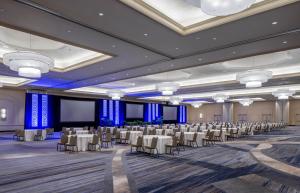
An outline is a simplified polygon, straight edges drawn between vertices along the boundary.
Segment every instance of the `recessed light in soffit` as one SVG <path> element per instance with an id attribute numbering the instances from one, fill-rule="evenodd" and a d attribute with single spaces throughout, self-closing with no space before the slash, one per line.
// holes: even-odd
<path id="1" fill-rule="evenodd" d="M 0 58 L 2 59 L 4 54 L 13 52 L 18 51 L 28 51 L 37 52 L 53 59 L 54 61 L 54 68 L 51 69 L 51 71 L 64 72 L 70 71 L 76 69 L 90 65 L 102 61 L 106 60 L 111 58 L 111 56 L 98 52 L 76 46 L 53 40 L 35 35 L 31 35 L 28 33 L 23 32 L 12 29 L 2 26 L 0 26 L 0 46 Z M 29 35 L 31 40 L 29 43 Z"/>
<path id="2" fill-rule="evenodd" d="M 216 17 L 205 14 L 200 8 L 191 5 L 182 0 L 176 0 L 178 1 L 170 0 L 119 0 L 129 6 L 137 10 L 147 16 L 168 27 L 173 30 L 182 35 L 186 35 L 217 26 L 226 23 L 263 12 L 296 2 L 299 0 L 256 0 L 256 3 L 249 8 L 241 12 L 236 14 L 223 17 Z"/>

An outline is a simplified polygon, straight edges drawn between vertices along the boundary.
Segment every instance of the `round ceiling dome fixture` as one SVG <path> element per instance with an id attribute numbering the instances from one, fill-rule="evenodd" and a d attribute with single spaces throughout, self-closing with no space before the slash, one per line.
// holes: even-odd
<path id="1" fill-rule="evenodd" d="M 248 70 L 248 71 L 240 73 L 239 72 L 236 76 L 236 80 L 240 82 L 241 84 L 245 84 L 246 86 L 246 88 L 254 88 L 261 87 L 263 82 L 264 83 L 268 81 L 268 80 L 272 78 L 272 71 L 262 70 Z"/>
<path id="2" fill-rule="evenodd" d="M 191 102 L 190 104 L 195 108 L 200 108 L 198 107 L 202 106 L 203 103 L 201 102 Z"/>
<path id="3" fill-rule="evenodd" d="M 295 94 L 295 91 L 287 89 L 278 89 L 278 90 L 273 92 L 272 95 L 276 97 L 280 100 L 286 100 L 291 96 Z"/>
<path id="4" fill-rule="evenodd" d="M 225 102 L 225 99 L 226 101 L 229 97 L 227 95 L 221 94 L 217 94 L 212 97 L 217 103 L 221 103 Z"/>
<path id="5" fill-rule="evenodd" d="M 40 78 L 42 73 L 48 73 L 50 69 L 54 67 L 54 60 L 46 56 L 35 52 L 23 51 L 19 51 L 17 52 L 13 52 L 4 54 L 3 57 L 3 63 L 8 66 L 9 66 L 10 70 L 17 71 L 19 75 L 20 76 L 31 78 Z"/>
<path id="6" fill-rule="evenodd" d="M 244 98 L 246 99 L 242 99 L 238 102 L 244 106 L 250 106 L 254 101 L 253 100 L 249 98 Z"/>
<path id="7" fill-rule="evenodd" d="M 174 97 L 170 97 L 169 101 L 174 105 L 179 105 L 180 103 L 181 101 L 182 103 L 182 98 L 181 97 L 173 96 Z"/>
<path id="8" fill-rule="evenodd" d="M 156 89 L 162 93 L 162 95 L 173 95 L 173 93 L 177 91 L 179 87 L 179 84 L 171 82 L 164 82 L 156 85 Z"/>
<path id="9" fill-rule="evenodd" d="M 124 96 L 124 92 L 119 90 L 110 90 L 108 91 L 107 92 L 108 96 L 112 98 L 112 100 L 120 100 L 122 96 L 123 97 Z"/>
<path id="10" fill-rule="evenodd" d="M 253 4 L 255 3 L 255 0 L 197 0 L 200 1 L 200 7 L 203 12 L 209 15 L 216 16 L 225 16 L 241 12 L 248 8 Z"/>

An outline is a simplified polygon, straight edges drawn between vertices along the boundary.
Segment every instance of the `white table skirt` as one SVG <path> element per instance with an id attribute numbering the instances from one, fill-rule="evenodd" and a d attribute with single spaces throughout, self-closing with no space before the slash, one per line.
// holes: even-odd
<path id="1" fill-rule="evenodd" d="M 37 133 L 38 129 L 29 129 L 31 130 L 25 129 L 25 141 L 34 141 L 34 137 Z M 41 140 L 45 140 L 46 138 L 46 129 L 43 129 L 42 132 L 43 139 Z"/>
<path id="2" fill-rule="evenodd" d="M 159 154 L 163 154 L 167 152 L 166 151 L 165 145 L 168 144 L 172 144 L 172 137 L 170 136 L 151 135 L 144 135 L 143 138 L 143 142 L 144 146 L 151 146 L 151 142 L 153 137 L 157 137 L 158 139 L 157 145 L 157 149 Z"/>
<path id="3" fill-rule="evenodd" d="M 78 135 L 83 134 L 89 134 L 89 131 L 87 130 L 76 130 L 76 134 Z"/>
<path id="4" fill-rule="evenodd" d="M 189 140 L 193 140 L 193 137 L 195 132 L 184 132 L 184 137 L 185 145 L 190 145 L 186 142 Z M 197 139 L 196 139 L 198 146 L 202 146 L 202 141 L 204 137 L 205 139 L 205 133 L 203 132 L 197 132 Z M 180 132 L 176 132 L 176 136 L 179 137 L 180 137 Z"/>
<path id="5" fill-rule="evenodd" d="M 130 136 L 129 143 L 132 144 L 136 144 L 137 142 L 137 140 L 138 136 L 142 136 L 143 134 L 143 132 L 141 131 L 128 131 L 130 132 Z M 120 131 L 120 134 L 121 138 L 125 138 L 126 134 L 127 131 Z"/>
<path id="6" fill-rule="evenodd" d="M 95 134 L 80 134 L 75 136 L 77 136 L 77 141 L 78 151 L 87 151 L 88 149 L 88 143 L 92 142 L 93 136 Z M 68 138 L 68 142 L 70 142 L 70 137 L 73 135 L 69 135 Z"/>
<path id="7" fill-rule="evenodd" d="M 162 135 L 163 130 L 165 130 L 165 135 L 172 134 L 173 134 L 173 129 L 156 129 L 156 135 Z"/>

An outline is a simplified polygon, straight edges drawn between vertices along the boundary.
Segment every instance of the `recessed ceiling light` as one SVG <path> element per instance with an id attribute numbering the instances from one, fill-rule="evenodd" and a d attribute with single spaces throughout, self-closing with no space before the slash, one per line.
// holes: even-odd
<path id="1" fill-rule="evenodd" d="M 143 33 L 145 34 L 143 35 L 147 37 L 149 35 L 147 33 Z"/>
<path id="2" fill-rule="evenodd" d="M 127 73 L 126 76 L 129 76 L 129 73 Z"/>
<path id="3" fill-rule="evenodd" d="M 145 58 L 148 58 L 147 54 L 146 56 L 145 54 Z"/>
<path id="4" fill-rule="evenodd" d="M 233 50 L 232 54 L 236 54 L 235 50 L 234 52 Z"/>
<path id="5" fill-rule="evenodd" d="M 273 24 L 271 25 L 274 25 L 279 24 L 277 23 L 279 22 L 275 21 L 271 23 Z"/>
<path id="6" fill-rule="evenodd" d="M 194 38 L 197 40 L 198 40 L 201 38 L 199 37 Z"/>
<path id="7" fill-rule="evenodd" d="M 69 33 L 73 32 L 71 30 L 67 30 L 68 34 Z"/>
<path id="8" fill-rule="evenodd" d="M 104 13 L 99 12 L 101 13 L 97 14 L 100 16 L 104 16 Z"/>
<path id="9" fill-rule="evenodd" d="M 174 64 L 170 64 L 171 67 L 174 67 Z"/>
<path id="10" fill-rule="evenodd" d="M 202 61 L 203 59 L 202 58 L 198 58 L 198 61 Z"/>
<path id="11" fill-rule="evenodd" d="M 177 47 L 174 49 L 179 50 L 179 48 Z"/>
<path id="12" fill-rule="evenodd" d="M 286 41 L 281 42 L 284 44 L 285 44 L 289 43 Z"/>
<path id="13" fill-rule="evenodd" d="M 117 47 L 115 46 L 117 45 L 112 45 L 113 48 Z"/>
<path id="14" fill-rule="evenodd" d="M 150 67 L 149 69 L 148 67 L 148 71 L 151 71 Z"/>
<path id="15" fill-rule="evenodd" d="M 218 38 L 214 37 L 211 39 L 215 40 Z"/>

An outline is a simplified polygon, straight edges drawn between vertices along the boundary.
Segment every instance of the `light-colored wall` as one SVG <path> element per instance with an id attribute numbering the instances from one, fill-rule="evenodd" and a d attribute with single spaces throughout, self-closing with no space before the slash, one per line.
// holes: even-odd
<path id="1" fill-rule="evenodd" d="M 7 110 L 7 116 L 6 120 L 4 120 L 0 119 L 0 131 L 13 130 L 17 129 L 18 128 L 24 128 L 24 124 L 25 104 L 25 91 L 17 90 L 11 90 L 2 88 L 1 90 L 0 88 L 0 109 L 2 108 L 6 108 Z"/>
<path id="2" fill-rule="evenodd" d="M 300 100 L 290 100 L 289 111 L 289 123 L 292 125 L 300 125 Z"/>
<path id="3" fill-rule="evenodd" d="M 189 105 L 187 109 L 188 109 L 188 121 L 189 123 L 198 122 L 210 122 L 214 121 L 215 115 L 220 115 L 222 116 L 223 109 L 223 105 L 221 104 L 204 104 L 199 108 L 193 108 L 193 107 Z M 204 118 L 200 118 L 200 113 L 202 113 L 203 117 Z M 222 121 L 222 118 L 221 119 Z"/>
<path id="4" fill-rule="evenodd" d="M 245 115 L 247 121 L 265 121 L 266 118 L 271 119 L 268 121 L 275 121 L 275 102 L 273 101 L 262 101 L 260 102 L 256 101 L 248 107 L 242 106 L 242 105 L 238 103 L 234 103 L 234 122 L 239 121 L 239 115 Z"/>

